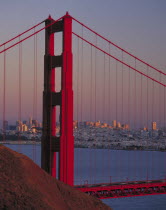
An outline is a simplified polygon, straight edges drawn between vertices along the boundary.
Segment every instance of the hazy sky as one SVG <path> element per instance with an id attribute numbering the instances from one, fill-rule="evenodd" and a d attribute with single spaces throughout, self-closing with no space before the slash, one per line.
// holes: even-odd
<path id="1" fill-rule="evenodd" d="M 0 42 L 2 42 L 22 31 L 46 18 L 50 14 L 56 19 L 63 15 L 64 15 L 67 10 L 73 16 L 92 27 L 94 29 L 121 46 L 139 56 L 163 69 L 166 68 L 165 58 L 166 52 L 166 46 L 165 42 L 166 32 L 166 27 L 165 23 L 166 17 L 166 0 L 87 0 L 30 0 L 26 1 L 20 0 L 6 0 L 1 2 L 0 25 L 1 29 Z"/>
<path id="2" fill-rule="evenodd" d="M 165 60 L 166 52 L 166 26 L 165 22 L 166 18 L 166 0 L 90 0 L 30 0 L 26 1 L 22 0 L 6 0 L 1 2 L 0 24 L 1 30 L 0 39 L 0 43 L 2 43 L 48 17 L 49 13 L 55 19 L 56 19 L 64 15 L 67 11 L 74 17 L 89 26 L 96 31 L 103 35 L 123 48 L 129 51 L 153 65 L 166 72 L 166 58 Z M 0 75 L 2 75 L 3 68 L 1 64 L 1 70 Z M 8 83 L 10 83 L 12 79 L 8 78 Z M 25 106 L 31 106 L 31 104 L 25 104 Z M 30 116 L 28 112 L 26 116 Z M 27 91 L 27 98 L 28 96 L 28 89 Z M 2 95 L 2 89 L 0 92 Z"/>

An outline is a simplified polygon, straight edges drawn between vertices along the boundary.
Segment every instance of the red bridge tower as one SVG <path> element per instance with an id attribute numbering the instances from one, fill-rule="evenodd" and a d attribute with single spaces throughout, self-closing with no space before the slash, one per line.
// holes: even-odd
<path id="1" fill-rule="evenodd" d="M 73 101 L 72 78 L 72 19 L 67 12 L 63 19 L 57 22 L 54 21 L 50 16 L 45 22 L 47 28 L 45 30 L 45 46 L 44 69 L 44 81 L 43 104 L 43 129 L 42 144 L 41 161 L 41 165 L 43 169 L 54 177 L 58 177 L 60 181 L 62 181 L 67 184 L 73 185 L 74 173 L 74 148 L 73 125 Z M 54 33 L 58 32 L 62 32 L 63 41 L 62 54 L 54 56 Z M 61 91 L 56 93 L 55 85 L 56 67 L 61 67 Z M 60 137 L 56 137 L 56 106 L 60 106 Z M 57 153 L 59 156 L 59 162 L 57 166 Z"/>

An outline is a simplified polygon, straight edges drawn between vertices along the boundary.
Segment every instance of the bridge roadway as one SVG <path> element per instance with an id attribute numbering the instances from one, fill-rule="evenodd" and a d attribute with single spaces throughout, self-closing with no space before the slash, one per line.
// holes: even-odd
<path id="1" fill-rule="evenodd" d="M 156 180 L 136 181 L 124 182 L 110 183 L 94 184 L 76 185 L 75 188 L 90 195 L 94 196 L 100 199 L 113 198 L 125 197 L 140 196 L 151 195 L 162 194 L 166 194 L 166 179 L 162 180 Z"/>

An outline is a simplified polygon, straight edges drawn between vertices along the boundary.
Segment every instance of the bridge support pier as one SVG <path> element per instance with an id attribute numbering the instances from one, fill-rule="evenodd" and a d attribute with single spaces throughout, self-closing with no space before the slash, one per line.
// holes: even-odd
<path id="1" fill-rule="evenodd" d="M 48 26 L 45 31 L 45 41 L 46 39 L 45 48 L 44 71 L 44 81 L 43 104 L 43 128 L 42 145 L 41 164 L 43 169 L 54 177 L 58 177 L 60 181 L 62 181 L 67 184 L 73 185 L 74 175 L 74 148 L 73 125 L 73 101 L 72 78 L 72 19 L 67 13 L 61 21 L 55 22 L 50 16 L 46 21 L 46 26 Z M 54 56 L 54 33 L 62 31 L 63 37 L 63 44 L 62 55 Z M 56 67 L 61 67 L 61 92 L 55 92 L 55 77 Z M 56 137 L 56 106 L 60 106 L 60 137 Z M 57 168 L 56 161 L 57 153 L 59 156 L 59 162 Z M 58 168 L 58 171 L 55 170 Z M 50 26 L 48 25 L 53 24 Z"/>

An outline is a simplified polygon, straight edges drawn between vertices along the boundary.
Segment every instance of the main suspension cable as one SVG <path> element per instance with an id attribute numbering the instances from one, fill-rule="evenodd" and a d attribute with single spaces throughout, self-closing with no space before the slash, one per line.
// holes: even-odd
<path id="1" fill-rule="evenodd" d="M 16 39 L 28 32 L 37 27 L 46 21 L 44 19 L 43 21 L 39 23 L 25 31 L 14 37 L 0 45 L 0 47 L 1 47 Z"/>
<path id="2" fill-rule="evenodd" d="M 72 19 L 84 27 L 90 31 L 95 34 L 102 39 L 114 46 L 125 53 L 139 61 L 153 69 L 158 72 L 164 75 L 166 75 L 166 73 L 165 73 L 162 71 L 154 67 L 141 59 L 140 59 L 127 51 L 120 47 L 116 44 L 114 43 L 102 36 L 98 33 L 87 26 L 73 17 L 71 17 Z"/>
<path id="3" fill-rule="evenodd" d="M 100 48 L 96 46 L 92 43 L 88 41 L 74 32 L 72 32 L 73 34 L 81 39 L 87 43 L 91 45 L 95 48 L 111 57 L 115 60 L 124 65 L 128 67 L 133 70 L 149 79 L 150 79 L 155 82 L 165 87 L 166 87 L 166 85 L 149 76 L 144 73 L 143 73 L 140 71 L 129 65 L 125 63 L 119 59 L 108 53 Z"/>
<path id="4" fill-rule="evenodd" d="M 17 45 L 21 42 L 23 42 L 36 34 L 37 34 L 47 28 L 51 26 L 55 23 L 62 19 L 64 16 L 62 16 L 62 17 L 54 21 L 50 24 L 33 33 L 30 35 L 24 38 L 12 45 L 6 48 L 1 51 L 0 52 L 0 53 L 4 53 L 3 52 L 8 50 L 11 48 L 12 48 Z"/>

